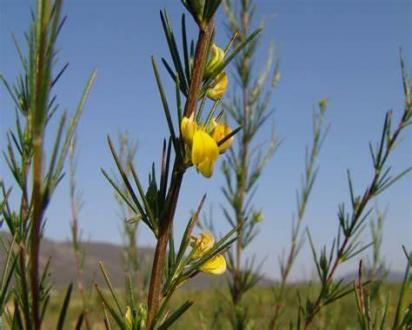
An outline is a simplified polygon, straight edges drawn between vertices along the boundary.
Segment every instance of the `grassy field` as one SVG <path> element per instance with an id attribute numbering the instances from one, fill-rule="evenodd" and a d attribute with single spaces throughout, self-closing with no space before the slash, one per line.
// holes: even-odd
<path id="1" fill-rule="evenodd" d="M 230 328 L 225 310 L 226 302 L 229 296 L 221 290 L 180 290 L 171 302 L 170 307 L 177 306 L 186 299 L 197 301 L 171 329 L 226 329 Z M 356 316 L 355 296 L 351 294 L 336 303 L 326 306 L 314 323 L 313 329 L 359 329 Z M 271 289 L 265 288 L 256 288 L 245 295 L 245 303 L 249 309 L 249 314 L 254 321 L 253 329 L 267 329 L 274 303 L 274 299 Z M 281 329 L 288 329 L 288 322 L 296 320 L 297 307 L 296 294 L 298 292 L 304 297 L 314 291 L 316 287 L 309 288 L 303 285 L 289 286 L 285 303 L 285 312 L 282 316 Z M 390 297 L 388 320 L 392 318 L 400 284 L 384 284 L 381 289 L 381 296 L 377 306 L 383 309 L 385 304 L 385 297 Z M 53 295 L 45 324 L 45 329 L 55 328 L 59 308 L 64 294 L 60 292 Z M 93 307 L 90 315 L 90 319 L 93 329 L 104 329 L 101 304 L 97 296 L 93 293 L 89 299 Z M 80 298 L 75 294 L 72 300 L 68 316 L 67 329 L 74 329 L 77 317 L 80 312 L 81 306 Z M 412 288 L 410 288 L 405 297 L 412 297 Z"/>

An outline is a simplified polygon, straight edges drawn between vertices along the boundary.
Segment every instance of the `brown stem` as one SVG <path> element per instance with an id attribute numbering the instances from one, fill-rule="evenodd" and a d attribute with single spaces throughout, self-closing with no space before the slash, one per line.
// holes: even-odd
<path id="1" fill-rule="evenodd" d="M 23 298 L 22 296 L 23 304 L 23 314 L 26 326 L 28 328 L 31 324 L 29 305 L 28 288 L 27 289 L 26 274 L 27 273 L 26 266 L 26 261 L 25 256 L 26 250 L 24 246 L 24 243 L 21 243 L 22 245 L 19 250 L 19 265 L 20 269 L 19 270 L 21 273 L 20 279 Z"/>
<path id="2" fill-rule="evenodd" d="M 168 209 L 163 217 L 159 221 L 159 235 L 157 243 L 152 267 L 148 298 L 148 306 L 147 329 L 153 328 L 153 323 L 159 308 L 161 296 L 161 291 L 162 279 L 165 262 L 166 250 L 170 232 L 172 225 L 184 173 L 184 169 L 181 158 L 177 157 L 174 164 L 171 185 L 167 197 Z M 185 106 L 184 115 L 189 116 L 195 111 L 199 93 L 203 77 L 204 68 L 208 57 L 208 48 L 212 35 L 214 23 L 212 18 L 207 25 L 200 27 L 200 29 L 195 54 L 193 72 L 190 83 L 188 95 Z"/>
<path id="3" fill-rule="evenodd" d="M 32 221 L 31 240 L 31 280 L 32 302 L 32 316 L 34 328 L 35 330 L 39 330 L 41 326 L 40 321 L 39 304 L 40 300 L 39 291 L 39 258 L 40 242 L 41 226 L 43 214 L 42 197 L 42 189 L 41 185 L 42 181 L 41 171 L 42 167 L 42 163 L 43 141 L 41 137 L 36 137 L 33 143 L 33 191 L 32 195 L 33 211 Z"/>
<path id="4" fill-rule="evenodd" d="M 24 320 L 27 326 L 31 325 L 30 311 L 28 307 L 29 305 L 29 301 L 27 283 L 26 255 L 27 234 L 28 220 L 30 215 L 29 211 L 29 207 L 27 187 L 27 178 L 29 177 L 30 165 L 30 160 L 27 160 L 27 155 L 23 154 L 22 171 L 24 179 L 24 184 L 23 182 L 21 201 L 20 210 L 24 231 L 23 229 L 24 236 L 18 235 L 19 245 L 19 270 L 21 274 L 20 277 L 20 283 L 22 290 L 23 310 Z"/>
<path id="5" fill-rule="evenodd" d="M 31 265 L 30 274 L 32 298 L 32 317 L 33 325 L 35 330 L 40 330 L 41 326 L 40 311 L 39 262 L 40 240 L 42 221 L 44 210 L 43 204 L 42 189 L 43 141 L 45 126 L 45 118 L 47 114 L 49 86 L 44 84 L 49 82 L 47 74 L 47 47 L 48 25 L 51 13 L 48 1 L 38 1 L 38 17 L 36 17 L 36 40 L 38 44 L 36 49 L 35 80 L 33 94 L 32 125 L 33 147 L 33 174 L 32 199 L 32 205 L 33 209 L 31 225 L 31 244 L 30 255 Z"/>
<path id="6" fill-rule="evenodd" d="M 243 211 L 246 192 L 247 164 L 250 143 L 248 125 L 249 127 L 249 114 L 250 110 L 249 103 L 249 85 L 247 79 L 242 79 L 243 118 L 243 124 L 242 137 L 240 149 L 240 162 L 241 170 L 237 178 L 237 185 L 238 205 L 236 212 L 237 224 L 241 226 L 237 229 L 236 252 L 236 262 L 234 276 L 234 286 L 235 290 L 233 298 L 233 302 L 235 306 L 239 304 L 243 295 L 241 288 L 241 265 L 243 246 L 243 238 L 242 236 L 243 230 L 242 226 L 245 221 Z M 247 35 L 249 23 L 249 14 L 246 8 L 242 8 L 241 17 L 241 40 Z M 242 67 L 245 73 L 250 71 L 250 59 L 246 54 L 242 59 Z"/>
<path id="7" fill-rule="evenodd" d="M 169 233 L 172 226 L 175 211 L 183 178 L 184 171 L 179 169 L 178 162 L 180 160 L 176 159 L 173 172 L 172 185 L 169 191 L 170 197 L 170 208 L 166 215 L 160 221 L 159 236 L 155 251 L 151 275 L 148 298 L 148 317 L 147 321 L 148 329 L 153 328 L 153 322 L 159 307 L 161 296 L 161 285 L 166 253 L 167 245 L 169 237 Z"/>
<path id="8" fill-rule="evenodd" d="M 191 114 L 195 111 L 200 89 L 203 78 L 204 68 L 206 64 L 208 56 L 208 46 L 210 42 L 214 27 L 214 23 L 212 18 L 209 24 L 205 25 L 205 27 L 201 28 L 199 32 L 198 39 L 196 47 L 194 61 L 193 72 L 190 83 L 187 100 L 185 105 L 184 114 L 186 117 L 190 117 Z"/>

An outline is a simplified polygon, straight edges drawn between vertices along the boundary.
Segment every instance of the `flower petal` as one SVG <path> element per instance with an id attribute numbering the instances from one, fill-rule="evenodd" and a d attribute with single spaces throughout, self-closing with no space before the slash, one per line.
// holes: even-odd
<path id="1" fill-rule="evenodd" d="M 218 275 L 223 274 L 226 270 L 226 263 L 225 259 L 223 255 L 217 255 L 215 256 L 204 263 L 199 267 L 199 270 L 205 273 L 216 275 Z"/>
<path id="2" fill-rule="evenodd" d="M 190 146 L 191 144 L 192 146 L 193 136 L 197 129 L 197 124 L 194 120 L 194 116 L 193 112 L 192 114 L 189 118 L 184 116 L 181 122 L 181 132 L 184 142 Z"/>
<path id="3" fill-rule="evenodd" d="M 217 159 L 219 155 L 219 150 L 216 141 L 208 134 L 204 130 L 200 129 L 195 132 L 193 136 L 192 155 L 192 163 L 200 173 L 206 177 L 210 177 L 213 173 L 214 164 Z"/>
<path id="4" fill-rule="evenodd" d="M 219 66 L 223 64 L 225 54 L 223 49 L 219 48 L 216 44 L 212 44 L 210 51 L 210 57 L 205 70 L 207 76 L 213 73 L 214 69 L 215 71 Z"/>
<path id="5" fill-rule="evenodd" d="M 221 72 L 216 78 L 215 82 L 213 86 L 207 90 L 207 96 L 211 99 L 215 101 L 223 97 L 224 94 L 227 88 L 228 82 L 228 78 L 225 72 Z"/>
<path id="6" fill-rule="evenodd" d="M 215 240 L 212 234 L 206 231 L 204 231 L 196 238 L 192 245 L 194 249 L 193 258 L 198 258 L 202 256 L 213 247 Z"/>

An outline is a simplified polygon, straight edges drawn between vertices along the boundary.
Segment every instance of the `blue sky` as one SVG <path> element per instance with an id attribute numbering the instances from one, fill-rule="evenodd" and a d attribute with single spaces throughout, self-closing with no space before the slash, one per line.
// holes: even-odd
<path id="1" fill-rule="evenodd" d="M 330 99 L 327 117 L 332 126 L 320 157 L 320 171 L 304 222 L 310 229 L 317 245 L 330 244 L 337 229 L 337 206 L 342 201 L 349 201 L 345 172 L 350 168 L 359 194 L 372 175 L 367 143 L 378 138 L 386 110 L 394 109 L 397 119 L 401 112 L 403 100 L 399 60 L 399 47 L 403 48 L 405 58 L 412 68 L 411 27 L 412 4 L 408 1 L 268 1 L 256 0 L 256 18 L 266 20 L 257 63 L 262 62 L 269 44 L 273 41 L 281 64 L 281 80 L 272 100 L 274 115 L 258 137 L 258 143 L 267 140 L 274 124 L 282 143 L 263 175 L 256 198 L 256 204 L 261 207 L 265 215 L 258 238 L 251 246 L 249 253 L 266 259 L 264 270 L 268 276 L 278 276 L 277 255 L 288 246 L 291 218 L 295 205 L 295 191 L 300 183 L 305 147 L 311 136 L 311 113 L 318 100 L 323 97 Z M 160 24 L 159 9 L 166 8 L 177 30 L 183 8 L 179 1 L 140 1 L 74 0 L 66 2 L 64 10 L 69 16 L 59 43 L 61 63 L 70 62 L 69 68 L 57 88 L 62 109 L 74 110 L 89 73 L 97 68 L 97 78 L 79 127 L 79 153 L 78 180 L 85 204 L 80 215 L 85 239 L 121 242 L 120 226 L 112 191 L 100 172 L 100 167 L 110 170 L 113 166 L 106 142 L 107 133 L 113 136 L 124 129 L 139 143 L 135 166 L 144 178 L 153 160 L 158 162 L 162 140 L 167 133 L 150 63 L 150 56 L 168 56 Z M 412 179 L 410 175 L 379 198 L 378 205 L 382 208 L 388 207 L 383 246 L 384 255 L 394 270 L 403 269 L 401 243 L 412 249 Z M 31 0 L 0 0 L 0 71 L 11 82 L 20 69 L 11 37 L 13 31 L 20 41 L 29 23 Z M 207 192 L 209 205 L 213 205 L 216 227 L 223 233 L 227 228 L 218 206 L 223 200 L 219 187 L 223 182 L 220 173 L 208 181 L 191 170 L 187 175 L 176 217 L 176 231 L 181 231 L 191 209 L 195 208 L 203 193 Z M 48 211 L 47 236 L 60 240 L 68 238 L 70 217 L 67 179 L 58 189 Z M 409 130 L 391 161 L 395 172 L 412 165 L 412 135 Z M 6 129 L 13 124 L 14 111 L 5 91 L 0 89 L 0 146 L 4 148 Z M 306 245 L 294 269 L 294 277 L 311 276 L 314 268 Z M 217 40 L 221 45 L 228 39 L 222 24 L 224 17 L 220 12 L 217 18 Z M 148 230 L 141 229 L 139 237 L 140 244 L 154 244 Z M 167 73 L 163 72 L 164 81 L 172 98 L 174 85 L 168 80 Z M 2 160 L 0 170 L 7 182 L 12 183 Z M 368 227 L 363 240 L 368 241 Z M 192 24 L 191 37 L 196 37 Z M 354 265 L 348 265 L 343 272 Z"/>

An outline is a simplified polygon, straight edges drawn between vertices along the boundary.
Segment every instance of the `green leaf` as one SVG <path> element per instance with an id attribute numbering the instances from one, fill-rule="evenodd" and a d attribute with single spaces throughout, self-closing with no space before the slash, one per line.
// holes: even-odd
<path id="1" fill-rule="evenodd" d="M 130 162 L 128 165 L 130 170 L 132 174 L 132 176 L 138 189 L 139 194 L 143 202 L 147 216 L 148 216 L 150 222 L 153 226 L 153 227 L 157 228 L 157 221 L 156 217 L 155 217 L 148 200 L 147 201 L 146 195 L 136 172 L 133 165 Z"/>
<path id="2" fill-rule="evenodd" d="M 399 329 L 400 327 L 402 310 L 404 306 L 405 294 L 406 294 L 408 285 L 410 281 L 409 275 L 411 267 L 410 261 L 411 262 L 410 258 L 412 258 L 412 254 L 410 254 L 406 253 L 408 259 L 403 279 L 401 286 L 397 303 L 396 307 L 395 314 L 393 321 L 392 329 Z M 404 247 L 404 252 L 406 252 L 406 250 Z"/>
<path id="3" fill-rule="evenodd" d="M 158 327 L 158 330 L 165 330 L 167 329 L 178 319 L 193 305 L 193 301 L 186 301 L 167 317 L 165 321 Z"/>
<path id="4" fill-rule="evenodd" d="M 172 29 L 170 25 L 166 11 L 162 12 L 162 10 L 160 13 L 162 25 L 165 34 L 169 49 L 174 65 L 176 71 L 178 75 L 184 91 L 187 93 L 188 87 L 187 83 L 179 53 L 177 46 Z"/>
<path id="5" fill-rule="evenodd" d="M 98 284 L 95 284 L 95 288 L 97 292 L 105 307 L 104 309 L 105 317 L 105 323 L 108 327 L 110 330 L 110 323 L 108 317 L 106 313 L 106 308 L 108 309 L 111 315 L 119 327 L 120 329 L 125 330 L 127 330 L 126 329 L 123 322 L 122 316 L 122 312 L 121 311 L 119 316 L 114 309 L 109 303 L 97 285 Z"/>
<path id="6" fill-rule="evenodd" d="M 63 169 L 64 162 L 66 158 L 70 145 L 72 139 L 76 129 L 82 113 L 86 102 L 96 77 L 96 69 L 91 74 L 87 83 L 85 87 L 79 103 L 77 107 L 76 111 L 72 119 L 69 127 L 66 133 L 65 140 L 58 159 L 55 171 L 55 175 L 54 179 L 57 181 L 61 174 Z"/>
<path id="7" fill-rule="evenodd" d="M 72 282 L 68 287 L 64 300 L 61 311 L 59 315 L 58 323 L 56 329 L 59 330 L 63 330 L 64 328 L 64 324 L 70 301 L 73 286 Z"/>
<path id="8" fill-rule="evenodd" d="M 180 149 L 178 145 L 174 128 L 170 112 L 168 105 L 167 100 L 160 77 L 155 59 L 152 56 L 152 64 L 157 84 L 159 92 L 159 93 L 161 97 L 163 108 L 166 118 L 173 145 L 174 145 L 175 150 L 176 154 L 180 154 Z"/>
<path id="9" fill-rule="evenodd" d="M 184 14 L 182 15 L 181 24 L 182 35 L 183 51 L 184 57 L 185 69 L 186 79 L 188 83 L 188 85 L 190 85 L 191 77 L 191 69 L 189 59 L 190 57 L 188 47 L 187 38 L 186 27 L 185 16 Z"/>
<path id="10" fill-rule="evenodd" d="M 99 261 L 99 266 L 103 275 L 104 279 L 115 302 L 120 315 L 122 315 L 123 311 L 118 298 L 114 289 L 111 282 L 106 270 L 102 261 Z"/>

